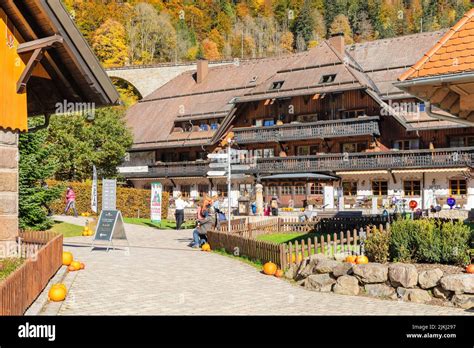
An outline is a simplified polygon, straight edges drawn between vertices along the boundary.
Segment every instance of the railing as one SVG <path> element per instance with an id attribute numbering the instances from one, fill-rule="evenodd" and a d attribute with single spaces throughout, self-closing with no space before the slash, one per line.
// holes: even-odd
<path id="1" fill-rule="evenodd" d="M 371 169 L 417 168 L 460 167 L 473 165 L 474 156 L 474 147 L 462 148 L 431 150 L 418 150 L 379 152 L 333 154 L 310 156 L 278 157 L 259 159 L 257 164 L 259 172 L 268 173 L 299 172 L 329 171 Z"/>
<path id="2" fill-rule="evenodd" d="M 450 148 L 431 150 L 420 150 L 350 153 L 342 153 L 307 156 L 297 156 L 262 158 L 257 159 L 257 164 L 251 166 L 250 170 L 244 172 L 249 174 L 258 173 L 280 173 L 355 170 L 427 168 L 468 167 L 474 164 L 474 147 L 466 147 L 464 148 Z M 198 176 L 205 177 L 210 169 L 208 161 L 196 161 L 194 162 L 177 162 L 165 163 L 149 166 L 149 173 L 134 173 L 126 174 L 127 177 L 175 177 Z"/>
<path id="3" fill-rule="evenodd" d="M 160 164 L 149 167 L 149 174 L 154 176 L 165 177 L 176 177 L 199 176 L 206 176 L 207 172 L 210 170 L 208 161 L 204 161 L 200 162 L 196 161 L 197 162 L 173 162 Z"/>
<path id="4" fill-rule="evenodd" d="M 365 117 L 361 118 L 332 121 L 321 121 L 308 123 L 288 124 L 276 126 L 239 128 L 234 128 L 235 139 L 238 144 L 268 142 L 298 140 L 304 139 L 329 138 L 351 136 L 380 134 L 378 123 L 379 117 Z"/>
<path id="5" fill-rule="evenodd" d="M 23 315 L 26 310 L 34 301 L 48 283 L 50 279 L 62 265 L 63 236 L 50 232 L 30 232 L 20 235 L 21 240 L 19 246 L 19 256 L 26 259 L 24 263 L 16 270 L 0 283 L 0 315 Z"/>

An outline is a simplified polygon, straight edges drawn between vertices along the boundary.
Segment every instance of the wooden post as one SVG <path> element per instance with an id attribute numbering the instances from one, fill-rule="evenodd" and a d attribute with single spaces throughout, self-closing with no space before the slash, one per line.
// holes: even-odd
<path id="1" fill-rule="evenodd" d="M 346 239 L 347 237 L 346 242 L 347 250 L 349 254 L 352 254 L 351 247 L 350 248 L 350 243 L 351 239 L 350 232 L 348 229 L 346 233 Z"/>
<path id="2" fill-rule="evenodd" d="M 295 242 L 295 256 L 296 264 L 299 264 L 298 252 L 299 246 L 297 239 Z"/>
<path id="3" fill-rule="evenodd" d="M 325 247 L 324 236 L 322 235 L 320 236 L 321 246 L 321 253 L 324 254 L 325 254 Z"/>
<path id="4" fill-rule="evenodd" d="M 353 232 L 353 251 L 356 251 L 357 249 L 357 229 L 354 229 Z"/>
<path id="5" fill-rule="evenodd" d="M 312 254 L 311 241 L 311 240 L 309 237 L 307 240 L 308 245 L 307 246 L 308 252 L 308 256 L 309 258 Z"/>
<path id="6" fill-rule="evenodd" d="M 331 238 L 329 232 L 327 235 L 327 247 L 328 255 L 330 255 L 331 243 Z"/>

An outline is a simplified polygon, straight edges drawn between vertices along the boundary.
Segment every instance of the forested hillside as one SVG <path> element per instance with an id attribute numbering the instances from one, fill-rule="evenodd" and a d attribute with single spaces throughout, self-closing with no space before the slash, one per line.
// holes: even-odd
<path id="1" fill-rule="evenodd" d="M 472 6 L 470 0 L 257 0 L 226 1 L 222 0 L 150 0 L 146 1 L 128 0 L 64 0 L 68 10 L 104 65 L 108 67 L 130 64 L 147 64 L 161 62 L 180 62 L 204 58 L 212 60 L 265 57 L 306 50 L 335 32 L 343 32 L 348 43 L 366 41 L 446 28 L 452 25 Z"/>

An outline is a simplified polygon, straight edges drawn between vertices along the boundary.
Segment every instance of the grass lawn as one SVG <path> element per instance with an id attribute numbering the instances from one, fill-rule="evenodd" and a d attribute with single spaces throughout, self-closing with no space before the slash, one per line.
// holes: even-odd
<path id="1" fill-rule="evenodd" d="M 51 230 L 52 231 L 63 234 L 64 238 L 70 237 L 82 236 L 83 227 L 81 226 L 76 225 L 63 222 L 58 222 L 56 220 Z"/>
<path id="2" fill-rule="evenodd" d="M 0 281 L 4 279 L 14 271 L 21 266 L 21 265 L 24 261 L 24 259 L 20 258 L 7 258 L 0 261 Z"/>
<path id="3" fill-rule="evenodd" d="M 227 252 L 224 248 L 216 250 L 212 250 L 212 252 L 213 252 L 220 255 L 235 259 L 250 265 L 254 267 L 259 270 L 262 270 L 263 266 L 263 263 L 259 260 L 253 260 L 246 256 L 236 256 L 232 254 Z"/>
<path id="4" fill-rule="evenodd" d="M 127 223 L 139 225 L 144 226 L 151 227 L 159 229 L 163 229 L 167 230 L 176 229 L 176 224 L 174 220 L 172 220 L 166 219 L 161 221 L 161 223 L 155 223 L 150 221 L 152 220 L 145 218 L 124 218 L 124 222 Z M 191 229 L 195 227 L 195 222 L 191 221 L 186 221 L 188 222 L 184 222 L 181 226 L 181 229 Z"/>
<path id="5" fill-rule="evenodd" d="M 291 242 L 293 242 L 297 240 L 306 239 L 308 238 L 309 234 L 301 233 L 279 233 L 275 234 L 261 235 L 256 238 L 258 240 L 280 244 Z"/>

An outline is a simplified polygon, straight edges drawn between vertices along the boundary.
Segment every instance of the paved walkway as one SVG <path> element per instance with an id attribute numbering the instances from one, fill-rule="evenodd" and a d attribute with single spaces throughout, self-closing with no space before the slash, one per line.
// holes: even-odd
<path id="1" fill-rule="evenodd" d="M 73 252 L 75 258 L 86 263 L 86 270 L 69 273 L 65 279 L 70 293 L 63 303 L 48 303 L 41 314 L 78 315 L 255 315 L 450 315 L 473 314 L 460 309 L 375 299 L 361 296 L 357 297 L 307 291 L 283 280 L 261 274 L 252 266 L 224 256 L 192 249 L 186 246 L 190 240 L 190 231 L 159 230 L 135 225 L 126 225 L 128 238 L 131 245 L 129 254 L 123 250 L 98 250 L 90 251 L 91 237 L 77 237 L 65 239 L 65 250 Z M 61 218 L 83 226 L 84 218 Z"/>

